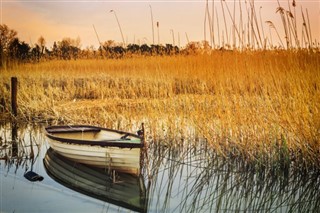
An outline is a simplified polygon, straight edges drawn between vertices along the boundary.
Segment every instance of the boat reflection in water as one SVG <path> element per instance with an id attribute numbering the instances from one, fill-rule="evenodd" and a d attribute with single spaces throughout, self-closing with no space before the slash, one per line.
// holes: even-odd
<path id="1" fill-rule="evenodd" d="M 129 174 L 119 173 L 116 182 L 111 178 L 107 171 L 86 165 L 78 163 L 62 156 L 51 148 L 47 152 L 43 161 L 46 170 L 49 176 L 61 184 L 73 190 L 94 198 L 137 212 L 146 212 L 146 192 L 143 179 Z"/>

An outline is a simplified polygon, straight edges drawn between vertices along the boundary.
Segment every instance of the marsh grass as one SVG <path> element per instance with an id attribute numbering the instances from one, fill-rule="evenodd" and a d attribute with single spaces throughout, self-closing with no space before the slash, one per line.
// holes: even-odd
<path id="1" fill-rule="evenodd" d="M 319 166 L 320 106 L 320 59 L 319 54 L 305 51 L 252 51 L 248 52 L 226 51 L 214 51 L 210 54 L 187 56 L 155 57 L 139 57 L 117 60 L 98 60 L 54 61 L 21 65 L 8 70 L 1 70 L 0 86 L 1 92 L 9 107 L 10 93 L 10 76 L 17 76 L 19 83 L 18 105 L 19 109 L 19 119 L 28 120 L 45 120 L 68 124 L 93 124 L 135 132 L 143 121 L 146 125 L 147 140 L 164 142 L 169 146 L 181 143 L 187 139 L 196 145 L 198 139 L 205 139 L 209 147 L 225 158 L 234 158 L 240 156 L 249 161 L 256 162 L 262 167 L 270 165 L 288 158 L 292 162 L 298 162 L 298 166 Z"/>
<path id="2" fill-rule="evenodd" d="M 174 147 L 170 147 L 155 143 L 150 144 L 149 151 L 150 163 L 143 164 L 150 169 L 150 175 L 148 183 L 146 184 L 149 210 L 173 212 L 240 212 L 238 211 L 268 212 L 272 211 L 279 212 L 316 212 L 319 208 L 319 196 L 317 192 L 320 183 L 319 178 L 319 170 L 312 170 L 306 171 L 290 165 L 286 168 L 281 168 L 278 162 L 274 162 L 271 168 L 260 168 L 248 161 L 242 158 L 234 158 L 226 161 L 214 151 L 208 148 L 208 144 L 203 140 L 194 145 L 190 146 L 181 144 Z"/>

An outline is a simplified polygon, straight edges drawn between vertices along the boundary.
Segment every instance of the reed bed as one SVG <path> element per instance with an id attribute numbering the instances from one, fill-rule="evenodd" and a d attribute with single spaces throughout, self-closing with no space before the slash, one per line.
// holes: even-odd
<path id="1" fill-rule="evenodd" d="M 147 184 L 148 210 L 159 212 L 239 212 L 283 212 L 317 212 L 320 207 L 318 190 L 320 182 L 319 175 L 319 171 L 315 170 L 311 171 L 296 170 L 292 167 L 285 169 L 257 169 L 244 160 L 238 159 L 231 159 L 226 162 L 215 152 L 209 149 L 206 143 L 199 141 L 196 146 L 189 146 L 167 147 L 157 144 L 151 144 L 149 148 L 149 153 L 150 159 L 148 164 L 150 180 Z"/>
<path id="2" fill-rule="evenodd" d="M 214 51 L 209 54 L 184 56 L 152 57 L 136 57 L 123 59 L 62 61 L 53 61 L 21 65 L 1 71 L 0 85 L 1 93 L 6 102 L 6 108 L 9 108 L 10 98 L 10 76 L 17 76 L 19 83 L 18 103 L 19 119 L 29 120 L 45 120 L 68 124 L 91 124 L 131 131 L 137 130 L 142 122 L 146 123 L 147 141 L 152 142 L 157 141 L 172 146 L 185 142 L 196 144 L 198 139 L 205 140 L 209 147 L 225 158 L 240 157 L 263 167 L 273 165 L 278 161 L 285 165 L 297 161 L 299 167 L 319 167 L 320 139 L 320 54 L 315 52 L 301 51 L 251 51 L 247 52 L 229 51 Z"/>

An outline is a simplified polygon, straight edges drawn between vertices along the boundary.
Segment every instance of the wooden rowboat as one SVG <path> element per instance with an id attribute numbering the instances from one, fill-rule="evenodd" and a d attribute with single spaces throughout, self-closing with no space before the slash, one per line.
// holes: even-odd
<path id="1" fill-rule="evenodd" d="M 59 183 L 68 188 L 80 193 L 118 206 L 132 211 L 141 212 L 147 212 L 146 197 L 146 188 L 142 176 L 137 177 L 130 174 L 118 173 L 118 181 L 114 182 L 107 173 L 107 172 L 102 169 L 97 168 L 79 163 L 76 162 L 64 157 L 51 148 L 49 148 L 43 160 L 44 166 L 49 176 Z"/>
<path id="2" fill-rule="evenodd" d="M 141 149 L 144 145 L 143 136 L 116 130 L 108 129 L 94 126 L 78 125 L 74 125 L 72 126 L 51 126 L 46 128 L 46 136 L 48 137 L 50 146 L 60 154 L 74 161 L 96 167 L 112 170 L 116 170 L 117 172 L 128 173 L 138 175 L 140 172 L 140 159 Z"/>

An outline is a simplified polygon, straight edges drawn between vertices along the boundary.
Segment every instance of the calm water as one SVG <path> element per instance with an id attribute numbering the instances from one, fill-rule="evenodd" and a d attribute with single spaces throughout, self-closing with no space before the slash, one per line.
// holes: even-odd
<path id="1" fill-rule="evenodd" d="M 46 139 L 41 125 L 15 126 L 9 123 L 0 125 L 0 212 L 132 212 L 136 211 L 145 212 L 320 212 L 320 182 L 319 173 L 313 171 L 303 172 L 281 171 L 269 172 L 257 171 L 235 159 L 223 161 L 207 149 L 202 142 L 196 147 L 190 147 L 186 144 L 171 147 L 164 145 L 159 145 L 153 141 L 149 140 L 149 148 L 145 154 L 141 179 L 128 176 L 120 176 L 116 183 L 112 183 L 107 175 L 99 172 L 89 167 L 79 165 L 58 156 L 50 149 Z M 43 181 L 30 182 L 23 176 L 27 171 L 32 171 L 44 177 Z M 116 202 L 112 199 L 117 196 L 122 196 L 122 202 Z M 74 179 L 66 177 L 74 174 Z"/>

